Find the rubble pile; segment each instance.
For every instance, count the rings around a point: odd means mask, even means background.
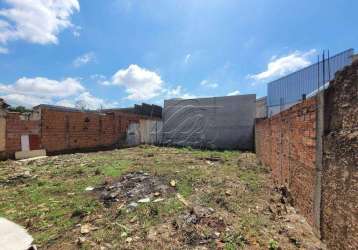
[[[127,203],[130,208],[134,208],[138,205],[137,203],[157,202],[162,200],[167,195],[174,192],[174,188],[166,184],[168,182],[160,177],[151,175],[147,173],[141,171],[137,171],[126,174],[122,176],[117,180],[112,182],[106,181],[102,186],[98,187],[93,190],[95,192],[99,195],[99,199],[106,205],[109,206],[113,203],[121,201]]]
[[[220,235],[224,233],[229,229],[226,224],[222,218],[217,218],[214,214],[214,209],[200,206],[195,206],[184,213],[180,215],[177,219],[172,222],[172,225],[175,231],[179,232],[181,240],[184,243],[192,246],[209,244],[210,242],[215,241],[218,245],[220,242]]]

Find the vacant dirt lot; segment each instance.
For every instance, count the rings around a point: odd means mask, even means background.
[[[26,227],[33,236],[38,247],[46,249],[236,249],[319,249],[323,247],[303,218],[289,205],[290,197],[284,190],[275,190],[270,181],[270,171],[257,164],[255,154],[232,151],[203,151],[186,148],[179,149],[148,146],[85,154],[77,154],[58,156],[24,162],[8,161],[0,163],[0,216],[8,218]]]

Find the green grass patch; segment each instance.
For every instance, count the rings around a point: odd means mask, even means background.
[[[106,165],[102,168],[100,168],[100,172],[106,176],[113,177],[117,177],[121,175],[126,171],[127,171],[130,165],[130,161],[126,161],[122,160],[123,161],[118,161],[111,164]]]
[[[254,202],[259,192],[236,192],[236,185],[246,184],[250,190],[260,190],[262,179],[260,169],[251,164],[252,168],[248,169],[238,166],[237,162],[241,153],[237,151],[224,151],[202,150],[189,148],[166,148],[149,146],[145,146],[135,148],[85,154],[68,155],[51,157],[44,161],[36,161],[22,165],[12,162],[10,168],[4,163],[0,163],[0,179],[5,181],[15,172],[30,171],[32,178],[5,185],[0,188],[0,215],[27,227],[35,239],[35,243],[41,247],[45,248],[54,244],[65,243],[73,246],[80,235],[77,224],[89,223],[99,228],[84,236],[88,239],[80,248],[85,249],[93,249],[89,242],[109,242],[115,249],[125,246],[127,237],[141,237],[134,243],[143,242],[149,244],[148,248],[154,246],[146,238],[150,228],[170,223],[189,209],[176,198],[175,193],[171,194],[162,201],[157,203],[152,202],[141,204],[133,211],[127,211],[127,204],[123,201],[114,204],[109,208],[105,208],[95,195],[85,191],[86,187],[96,187],[102,184],[109,177],[115,179],[128,172],[141,170],[160,177],[167,186],[172,179],[176,181],[175,192],[180,193],[191,204],[214,208],[215,212],[212,216],[226,218],[232,214],[238,219],[232,222],[238,234],[232,232],[224,238],[225,249],[240,249],[246,240],[239,235],[255,235],[259,237],[260,227],[264,227],[265,221],[260,215],[247,213],[248,209]],[[214,229],[204,227],[202,233],[209,236]],[[213,159],[214,165],[205,161],[210,157],[219,159]],[[263,239],[263,245],[267,247],[268,238]],[[227,190],[231,191],[231,195],[225,194]],[[215,241],[211,247],[216,248]]]
[[[250,170],[243,170],[245,171],[240,171],[239,176],[240,180],[245,183],[249,185],[250,191],[257,191],[259,190],[261,181],[262,181],[258,173],[254,171]]]

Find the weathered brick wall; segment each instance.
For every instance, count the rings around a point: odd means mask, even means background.
[[[30,149],[46,149],[48,153],[70,152],[82,149],[86,150],[91,149],[108,148],[121,146],[125,146],[126,142],[127,129],[131,123],[139,123],[141,119],[145,119],[158,120],[158,118],[151,118],[134,114],[125,113],[117,110],[102,112],[84,112],[73,109],[68,109],[54,106],[40,105],[31,116],[23,117],[20,113],[10,112],[6,112],[5,119],[5,151],[1,152],[0,157],[1,159],[12,157],[16,151],[21,151],[21,135],[29,135]]]
[[[295,201],[295,205],[313,226],[314,222],[313,203],[315,185],[321,185],[321,203],[319,211],[316,215],[320,222],[319,230],[322,238],[327,244],[329,249],[358,249],[358,133],[358,61],[337,74],[334,81],[330,82],[330,87],[325,91],[324,110],[324,123],[322,173],[321,183],[316,176],[317,171],[315,162],[316,152],[316,99],[312,98],[296,105],[289,109],[269,119],[257,119],[256,124],[256,148],[257,154],[262,163],[271,167],[273,176],[277,185],[284,185],[289,188]]]
[[[40,120],[27,120],[21,119],[20,113],[9,112],[6,117],[6,143],[5,145],[7,154],[10,156],[16,152],[21,150],[21,135],[33,135],[40,136]]]
[[[316,100],[313,98],[302,102],[268,119],[258,119],[256,122],[255,134],[256,146],[256,152],[261,162],[271,168],[274,181],[277,186],[284,186],[288,187],[294,199],[295,205],[306,218],[312,226],[314,221],[313,212],[313,199],[315,180],[315,160],[316,152],[315,148],[316,126]]]
[[[330,86],[326,93],[325,102],[325,124],[322,185],[322,237],[327,242],[329,249],[358,249],[358,61],[351,66],[345,69],[337,74],[335,80],[331,82]]]
[[[50,153],[65,151],[71,151],[81,149],[92,149],[104,147],[111,147],[124,145],[128,127],[130,123],[138,123],[143,117],[133,114],[129,114],[118,111],[104,113],[92,112],[70,111],[54,109],[55,108],[41,108],[41,131],[42,143],[45,149]]]

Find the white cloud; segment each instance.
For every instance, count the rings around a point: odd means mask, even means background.
[[[188,93],[184,93],[180,98],[185,99],[192,99],[199,98],[195,95],[193,95]]]
[[[190,62],[192,55],[191,54],[187,54],[185,57],[184,62],[186,64],[188,64]]]
[[[56,101],[56,105],[68,107],[86,109],[95,110],[105,108],[109,108],[113,107],[118,106],[118,102],[108,102],[100,98],[94,96],[90,93],[89,92],[85,92],[83,93],[82,93],[78,96],[72,99],[63,99],[57,102]]]
[[[70,98],[75,99],[86,91],[85,87],[81,84],[79,80],[74,78],[67,78],[63,80],[59,81],[46,78],[43,77],[29,78],[24,77],[19,79],[13,84],[0,84],[0,88],[1,98],[5,99],[9,104],[14,105],[20,105],[30,107],[41,104],[52,104],[57,103],[58,99],[65,98]]]
[[[56,105],[66,107],[75,108],[75,102],[72,98],[72,100],[68,99],[63,99],[58,101],[54,104]]]
[[[228,96],[240,95],[242,93],[238,90],[231,92],[226,95]]]
[[[99,84],[106,86],[113,85],[113,83],[111,83],[105,75],[97,74],[95,74],[90,76],[90,79],[95,81]]]
[[[85,92],[81,94],[75,99],[78,106],[79,102],[82,106],[83,104],[86,109],[97,109],[110,107],[111,105],[102,99],[94,96],[88,92]]]
[[[0,96],[3,99],[8,103],[14,106],[23,106],[31,108],[32,107],[40,104],[44,104],[51,103],[51,99],[46,97],[42,97],[26,95],[22,94],[6,94],[8,95],[4,95]]]
[[[182,95],[182,86],[179,85],[171,89],[168,89],[164,90],[165,95],[166,93],[166,98],[171,98],[178,97]]]
[[[78,0],[3,0],[9,6],[6,8],[0,9],[0,44],[6,44],[10,41],[19,40],[24,40],[32,43],[41,44],[58,44],[58,34],[63,30],[67,28],[73,27],[70,18],[73,13],[80,10],[80,5]]]
[[[13,84],[8,85],[0,84],[0,92],[10,94],[18,94],[30,96],[45,97],[66,97],[74,95],[84,91],[85,89],[77,79],[72,78],[68,78],[61,81],[53,80],[41,77],[29,78],[24,77],[19,79]]]
[[[141,67],[137,65],[131,65],[126,69],[120,69],[113,75],[111,80],[109,80],[103,75],[92,75],[90,79],[95,80],[102,85],[113,85],[117,86],[124,87],[126,92],[129,94],[126,99],[139,101],[143,101],[150,100],[156,98],[157,101],[165,99],[180,98],[189,99],[197,97],[189,93],[180,85],[173,87],[166,87],[165,84],[158,73],[149,70]]]
[[[94,74],[89,77],[93,80],[100,80],[108,78],[104,75],[100,74]]]
[[[185,91],[181,85],[179,85],[175,87],[170,89],[164,89],[163,91],[165,100],[166,99],[171,99],[175,98],[190,99],[197,98],[197,96],[191,94]]]
[[[115,102],[110,102],[92,95],[80,82],[78,79],[72,78],[67,78],[61,81],[54,80],[42,77],[30,78],[23,77],[17,80],[15,83],[6,85],[4,84],[0,84],[0,98],[2,98],[11,105],[16,106],[20,105],[31,108],[32,107],[41,104],[51,104],[69,107],[83,107],[87,109],[93,109],[108,108],[118,106],[119,103]]]
[[[7,48],[3,47],[0,46],[0,54],[8,54],[9,52],[9,50]]]
[[[281,57],[273,56],[267,66],[266,70],[260,73],[253,75],[249,75],[249,78],[253,79],[256,81],[261,81],[281,77],[290,73],[294,72],[311,64],[311,58],[317,51],[313,49],[305,52],[296,51],[288,55]]]
[[[204,81],[201,81],[200,85],[210,88],[217,88],[218,86],[218,84],[216,83],[211,82],[207,80],[202,80]]]
[[[121,69],[116,72],[113,76],[111,82],[106,82],[105,85],[115,85],[124,87],[129,95],[128,94],[127,99],[140,101],[143,100],[147,100],[151,99],[160,95],[163,87],[163,82],[160,76],[155,72],[142,68],[137,65],[131,65],[126,69]]]
[[[94,53],[92,52],[88,52],[90,53],[86,53],[76,58],[73,62],[73,66],[76,67],[80,67],[84,65],[88,64],[93,61],[96,59],[94,58],[96,58]]]
[[[94,74],[90,76],[90,79],[95,81],[99,84],[106,86],[111,85],[111,83],[107,78],[105,75],[99,74]]]
[[[81,26],[75,26],[74,24],[72,34],[75,36],[73,37],[79,38],[81,36],[81,32],[82,28]]]

